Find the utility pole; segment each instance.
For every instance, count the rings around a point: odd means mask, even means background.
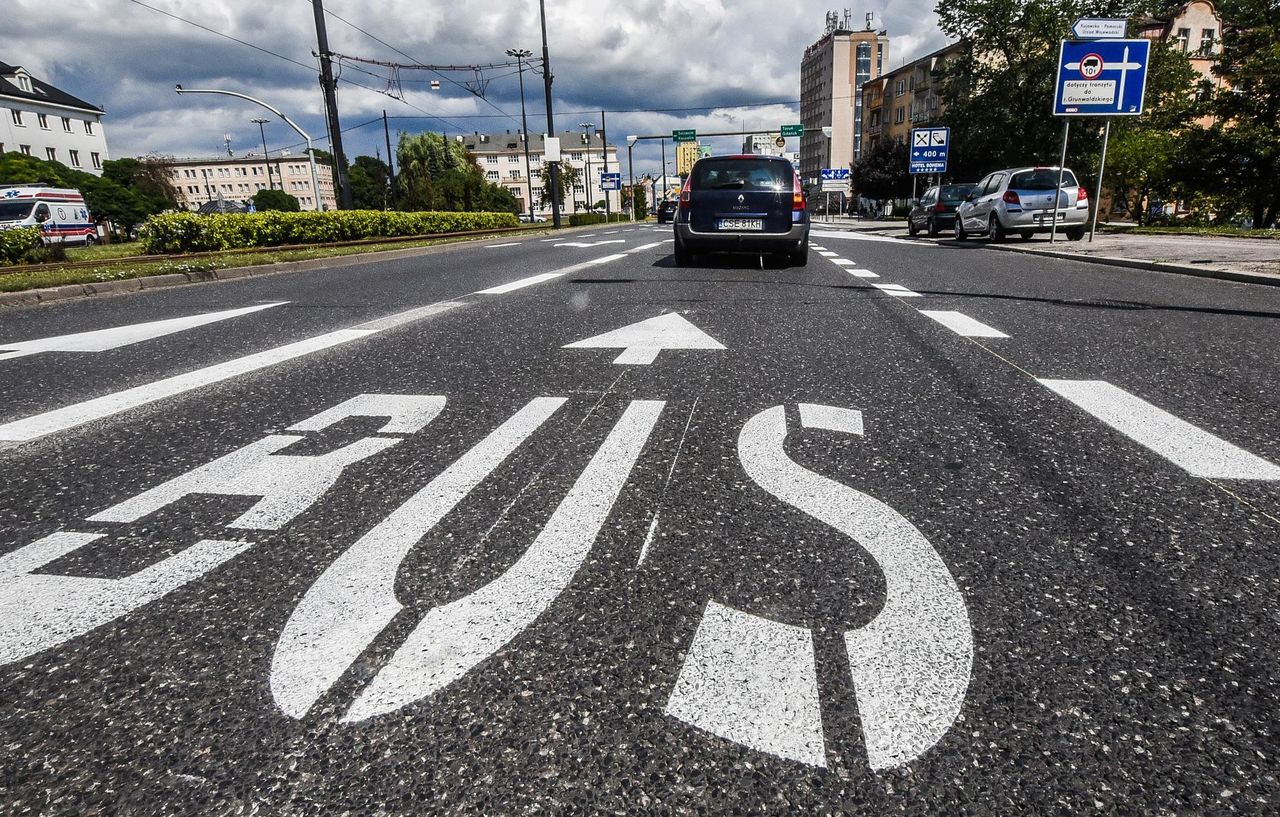
[[[608,174],[609,170],[607,158],[607,135],[605,117],[605,111],[602,109],[600,132],[602,139],[602,173]],[[606,221],[607,223],[611,213],[609,190],[601,190],[605,200],[606,210]]]
[[[528,192],[527,208],[529,217],[529,223],[534,223],[534,217],[529,140],[523,79],[523,61],[533,54],[528,49],[511,49],[506,51],[507,55],[517,58],[521,106],[521,124],[525,163],[525,179]]]
[[[591,164],[590,160],[591,142],[592,131],[595,127],[594,123],[580,123],[583,132],[586,149],[585,158],[584,185],[585,195],[587,202],[587,210],[592,211],[594,207],[594,203],[591,191],[590,178],[590,172]]]
[[[338,209],[349,210],[353,207],[351,191],[346,172],[346,160],[342,145],[336,95],[336,84],[333,74],[322,0],[312,0],[321,69],[320,82],[324,97],[331,145],[334,164],[333,173],[338,199]],[[320,208],[320,192],[317,188],[316,193],[317,210]]]
[[[253,118],[251,122],[259,124],[264,150],[264,162],[266,165],[266,169],[268,180],[268,189],[274,189],[274,185],[272,179],[272,171],[270,163],[265,135],[264,125],[272,120],[261,118]]]
[[[388,155],[388,187],[394,189],[395,176],[394,171],[393,156],[389,134],[387,115],[384,108],[383,113],[384,134]]]
[[[550,68],[545,9],[545,0],[539,0],[542,38],[543,66],[547,130],[547,137],[555,137],[552,102],[552,90],[553,76]],[[550,195],[552,204],[553,226],[557,229],[561,227],[561,214],[558,194],[560,191],[558,163],[550,163],[549,173]]]

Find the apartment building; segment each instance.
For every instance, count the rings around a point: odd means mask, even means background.
[[[184,209],[195,210],[210,202],[219,200],[247,205],[259,190],[272,188],[282,190],[298,199],[301,209],[307,211],[317,209],[317,198],[322,210],[334,210],[337,206],[331,166],[318,161],[316,168],[319,181],[319,197],[313,189],[310,162],[307,156],[284,154],[270,157],[270,172],[262,154],[249,153],[238,157],[182,158],[167,160],[172,182],[178,194],[178,203]]]
[[[1199,84],[1201,93],[1215,90],[1223,86],[1223,80],[1212,73],[1212,68],[1221,50],[1223,21],[1214,4],[1208,0],[1191,0],[1167,16],[1142,18],[1133,22],[1135,36],[1173,43],[1176,49],[1185,54],[1193,67],[1200,76]],[[1213,124],[1214,116],[1206,116],[1197,121],[1199,125],[1207,127]]]
[[[861,89],[864,84],[879,77],[889,61],[889,38],[886,31],[873,29],[869,14],[866,30],[854,31],[849,28],[848,11],[840,20],[834,12],[828,14],[826,30],[820,39],[805,49],[801,63],[801,121],[807,130],[800,141],[800,174],[807,184],[815,183],[824,167],[851,168],[863,153],[864,111]],[[823,131],[829,129],[829,138]]]
[[[0,63],[0,153],[15,152],[61,163],[70,167],[97,175],[102,174],[102,165],[109,157],[102,119],[105,114],[104,110],[80,99],[32,75],[23,67]]]
[[[962,53],[965,44],[957,42],[889,71],[862,87],[863,121],[863,148],[869,151],[884,139],[907,143],[912,128],[920,127],[937,120],[943,109],[941,78],[942,68]]]
[[[543,184],[541,176],[545,147],[543,134],[529,134],[529,166],[526,171],[523,133],[507,131],[503,133],[482,134],[478,133],[454,137],[475,157],[487,180],[507,188],[518,201],[522,212],[527,212],[531,196],[534,213],[549,217],[552,208],[542,205]],[[609,173],[623,171],[624,185],[626,181],[625,170],[619,165],[616,145],[606,145],[598,131],[564,131],[559,134],[562,164],[571,166],[579,171],[579,183],[565,188],[564,207],[566,212],[590,209],[592,204],[606,199],[606,194],[599,189],[600,173],[607,167]],[[609,191],[607,196],[612,212],[621,212],[621,191]]]

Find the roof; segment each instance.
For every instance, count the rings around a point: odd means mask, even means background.
[[[104,114],[104,110],[55,87],[34,76],[30,76],[32,91],[25,91],[8,78],[16,73],[21,67],[0,62],[0,97],[26,99],[31,101],[68,107]]]
[[[484,134],[475,133],[448,137],[452,140],[459,140],[468,151],[480,153],[491,152],[502,152],[506,150],[524,150],[518,130],[500,133]],[[583,131],[560,131],[558,137],[561,141],[561,151],[570,152],[588,149],[582,142]],[[544,134],[531,132],[529,136],[529,146],[531,151],[541,153],[544,147]],[[590,136],[590,147],[594,150],[600,150],[602,140],[598,131],[591,131]],[[611,143],[608,149],[616,151],[616,145]]]

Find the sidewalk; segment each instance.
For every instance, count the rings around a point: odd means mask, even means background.
[[[1092,243],[1086,239],[1072,243],[1061,236],[1051,245],[1047,235],[1037,235],[1029,240],[1013,238],[995,246],[980,237],[966,244],[982,243],[995,250],[1045,255],[1119,266],[1280,285],[1280,240],[1207,236],[1110,233],[1097,232]],[[818,229],[840,229],[907,238],[907,230],[904,221],[879,221],[837,217],[832,223],[815,219],[814,227]],[[943,238],[940,243],[953,243],[953,239]]]

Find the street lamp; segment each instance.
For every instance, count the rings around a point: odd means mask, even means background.
[[[542,69],[544,84],[546,122],[547,126],[546,138],[556,138],[553,114],[552,93],[553,76],[550,66],[545,7],[545,0],[539,0],[539,11],[542,42]],[[558,230],[561,226],[561,217],[559,196],[560,188],[558,162],[551,162],[548,171],[551,193],[553,226]],[[544,165],[548,164],[544,152]]]
[[[579,123],[579,127],[583,129],[585,137],[586,149],[586,156],[584,185],[588,211],[593,211],[594,204],[590,186],[590,170],[591,132],[596,126],[592,123]]]
[[[533,193],[530,164],[529,137],[527,122],[523,80],[524,60],[531,56],[532,52],[526,49],[508,49],[506,54],[517,59],[520,91],[521,107],[522,138],[524,145],[526,187],[528,194],[528,210],[531,224],[534,220]]]
[[[269,157],[265,135],[264,125],[272,120],[261,118],[255,118],[250,121],[259,125],[264,151],[264,162],[266,165],[266,169],[268,180],[268,189],[274,189],[272,178],[272,171],[269,161]]]
[[[629,186],[631,198],[630,216],[630,220],[635,221],[635,180],[632,150],[634,145],[638,140],[638,135],[629,135],[625,138],[628,149],[628,166]]]
[[[321,211],[321,205],[318,171],[311,137],[294,122],[280,111],[272,106],[256,98],[241,93],[214,89],[185,89],[179,84],[174,87],[178,94],[210,94],[225,95],[247,100],[263,107],[277,115],[303,137],[306,143],[309,157],[316,211]]]

